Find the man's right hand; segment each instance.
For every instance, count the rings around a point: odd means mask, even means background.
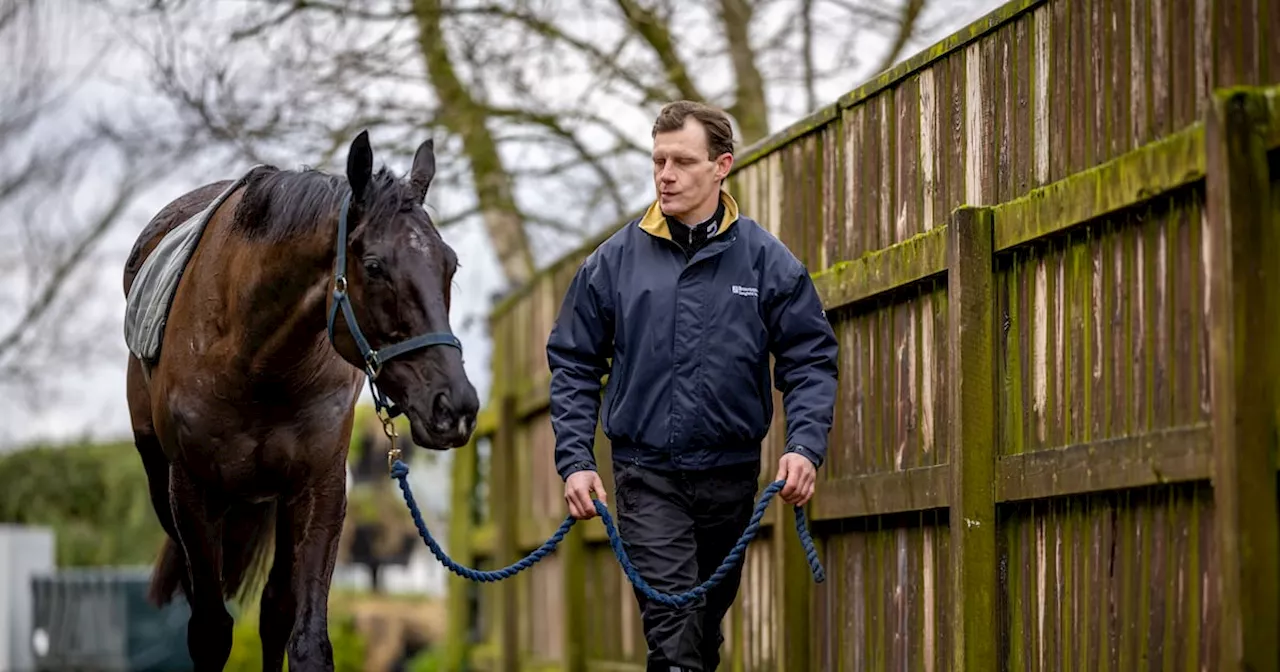
[[[589,519],[596,516],[597,512],[591,496],[593,492],[601,502],[608,503],[602,482],[597,472],[584,470],[569,475],[565,482],[565,499],[572,517],[579,520]]]

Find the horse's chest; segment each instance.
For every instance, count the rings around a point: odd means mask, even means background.
[[[295,490],[330,465],[342,462],[324,458],[335,453],[341,443],[341,426],[337,417],[318,423],[302,423],[295,414],[283,407],[263,408],[260,415],[251,419],[215,403],[184,404],[179,401],[171,404],[168,449],[171,458],[180,462],[191,477],[208,488],[245,498],[268,498]]]

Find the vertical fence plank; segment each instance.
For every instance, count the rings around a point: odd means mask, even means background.
[[[1275,349],[1280,291],[1275,227],[1270,218],[1270,180],[1264,143],[1259,127],[1268,113],[1262,96],[1243,91],[1215,95],[1206,115],[1206,192],[1208,205],[1210,258],[1215,268],[1210,277],[1210,317],[1211,392],[1214,430],[1214,472],[1215,522],[1221,560],[1219,638],[1219,669],[1260,671],[1280,669],[1277,638],[1280,623],[1279,556],[1275,451],[1277,434],[1277,355]]]
[[[517,397],[512,394],[503,394],[499,400],[499,422],[491,455],[492,503],[491,508],[495,535],[495,567],[506,566],[518,560],[517,532],[518,510],[522,503],[510,495],[515,489],[516,434],[518,430]],[[498,626],[498,669],[502,672],[515,672],[519,669],[518,614],[518,584],[514,579],[496,583],[497,606],[495,610]]]
[[[954,211],[948,231],[948,285],[949,307],[948,343],[952,370],[949,378],[953,413],[951,440],[951,506],[949,518],[953,559],[952,565],[953,605],[952,627],[954,668],[959,672],[997,669],[997,641],[995,551],[996,534],[994,476],[994,315],[993,220],[989,209],[963,206]]]
[[[794,508],[778,498],[774,518],[774,531],[769,542],[775,555],[773,588],[780,593],[774,597],[773,631],[776,642],[775,667],[780,672],[814,669],[810,661],[814,642],[812,637],[795,635],[795,633],[811,633],[814,622],[811,605],[813,601],[814,583],[805,553],[794,530]]]

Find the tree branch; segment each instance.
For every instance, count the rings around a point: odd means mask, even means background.
[[[877,72],[882,72],[890,67],[895,63],[913,34],[918,20],[925,7],[926,0],[907,0],[897,21],[897,30],[890,47],[877,67]]]
[[[232,31],[229,39],[234,42],[258,36],[269,30],[281,26],[302,12],[320,10],[344,18],[353,18],[371,21],[398,20],[412,17],[412,11],[399,11],[377,12],[351,7],[349,3],[340,4],[318,0],[292,0],[294,1],[277,15]]]
[[[491,17],[518,23],[538,34],[569,46],[586,56],[594,66],[603,70],[637,90],[641,94],[643,103],[662,103],[670,99],[671,95],[668,90],[647,84],[636,73],[621,66],[616,53],[611,55],[588,41],[571,35],[550,21],[539,17],[530,12],[507,8],[497,5],[489,4],[475,7],[461,7],[449,10],[450,14],[457,16]]]
[[[800,14],[802,37],[802,42],[801,46],[803,67],[803,81],[808,109],[815,110],[819,107],[817,95],[816,71],[814,61],[814,27],[813,22],[814,0],[802,0]]]
[[[90,250],[119,219],[137,192],[138,183],[127,179],[121,185],[111,202],[73,242],[70,251],[54,264],[36,295],[16,321],[0,338],[0,359],[7,357],[20,342],[33,324],[38,322],[56,303],[56,299],[71,275],[82,263]]]
[[[685,99],[696,101],[705,100],[692,80],[687,68],[677,52],[674,39],[667,24],[654,11],[644,8],[635,0],[616,0],[618,8],[622,10],[628,26],[648,43],[659,60],[664,70],[667,80],[679,93]]]

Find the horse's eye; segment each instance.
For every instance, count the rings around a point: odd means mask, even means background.
[[[382,265],[377,259],[364,259],[364,267],[367,274],[372,277],[385,277]]]

